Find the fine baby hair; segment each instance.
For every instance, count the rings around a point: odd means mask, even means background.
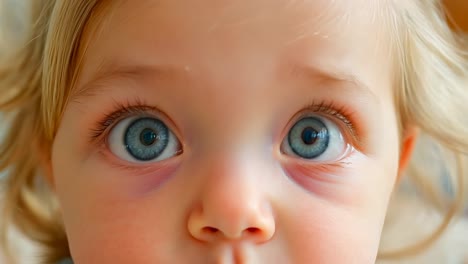
[[[11,250],[12,228],[39,247],[36,263],[56,263],[69,258],[80,264],[105,263],[174,263],[244,263],[372,263],[376,261],[405,261],[432,249],[463,213],[468,174],[465,167],[468,153],[468,58],[466,37],[450,28],[442,2],[437,0],[282,1],[157,1],[39,0],[13,5],[14,1],[0,0],[0,136],[0,167],[2,199],[1,244],[9,255],[22,255]],[[436,210],[443,217],[430,231],[401,246],[384,226],[399,218],[399,210],[386,211],[392,192],[392,208],[415,199],[422,201],[421,206]],[[277,61],[265,56],[281,52],[296,60],[334,55],[352,66],[352,74],[331,73],[335,69],[318,70],[312,74],[298,67],[291,70],[298,81],[287,81],[273,67]],[[121,63],[149,62],[150,57],[169,67],[148,74],[148,68],[114,65]],[[303,87],[330,87],[330,92],[320,92],[320,88],[275,88],[274,83]],[[461,258],[441,261],[461,264],[463,252],[452,249]],[[105,63],[107,55],[121,58]],[[360,96],[360,91],[370,88],[373,92]],[[162,244],[168,237],[180,240]],[[229,118],[223,120],[219,113],[224,111]],[[315,69],[327,64],[323,58]],[[263,91],[252,89],[258,87],[271,86]],[[247,140],[263,133],[259,140]]]

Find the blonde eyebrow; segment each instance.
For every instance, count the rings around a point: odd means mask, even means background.
[[[100,90],[109,88],[106,84],[107,81],[121,78],[129,80],[137,80],[151,77],[152,80],[167,81],[184,81],[190,84],[189,68],[184,68],[172,65],[127,65],[107,64],[102,67],[85,83],[77,87],[76,91],[72,93],[71,98],[92,96]],[[288,65],[286,71],[290,77],[305,79],[312,83],[323,83],[341,86],[345,89],[351,89],[356,90],[362,95],[369,98],[378,103],[380,102],[379,98],[366,83],[361,80],[354,74],[339,70],[333,68],[329,69],[307,65]]]
[[[357,90],[361,94],[373,100],[378,103],[381,102],[379,98],[367,84],[363,81],[355,74],[334,68],[321,68],[313,66],[307,65],[288,65],[289,69],[287,71],[292,77],[297,78],[302,78],[310,80],[315,83],[328,83],[335,84],[339,85],[346,84],[349,89]]]
[[[188,72],[188,68],[181,68],[171,65],[125,65],[109,64],[99,68],[99,69],[90,79],[83,84],[78,86],[74,92],[73,92],[71,97],[76,97],[91,96],[103,88],[103,83],[106,83],[107,81],[121,78],[131,80],[136,80],[151,77],[151,79],[163,81],[176,80],[188,80],[189,76]]]

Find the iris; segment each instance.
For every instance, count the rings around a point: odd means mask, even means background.
[[[300,157],[307,159],[313,159],[318,157],[322,155],[327,149],[329,144],[330,138],[329,132],[327,127],[319,118],[315,117],[307,117],[296,122],[289,132],[288,137],[288,143],[291,149],[294,153]]]
[[[140,161],[149,161],[158,157],[167,147],[169,139],[169,131],[166,125],[160,120],[152,118],[142,118],[134,121],[127,128],[124,135],[124,142],[127,152],[134,158]]]

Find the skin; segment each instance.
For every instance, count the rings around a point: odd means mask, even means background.
[[[64,114],[52,148],[51,173],[61,207],[73,259],[78,264],[111,263],[374,263],[389,199],[398,175],[410,157],[415,133],[407,133],[406,139],[400,139],[392,96],[393,72],[381,23],[373,18],[379,7],[365,0],[358,4],[344,0],[328,1],[288,1],[280,0],[210,1],[136,0],[122,2],[109,9],[113,12],[105,18],[100,31],[90,39],[76,87]],[[124,104],[137,102],[158,110],[147,113],[164,121],[181,143],[181,152],[165,160],[142,163],[126,161],[114,153],[109,142],[90,139],[92,132],[104,117],[114,111],[117,103]],[[327,160],[304,160],[281,148],[289,130],[302,114],[317,114],[303,108],[316,102],[328,102],[338,109],[347,109],[355,132],[329,113],[317,113],[337,125],[350,149],[343,157]],[[114,124],[98,138],[107,139]]]

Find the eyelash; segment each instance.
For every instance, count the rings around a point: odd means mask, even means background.
[[[349,131],[350,136],[352,137],[352,141],[358,146],[361,146],[361,140],[359,136],[358,130],[355,124],[357,123],[355,120],[355,112],[345,105],[338,105],[337,103],[329,101],[320,101],[318,102],[314,102],[310,103],[304,107],[302,112],[306,115],[310,113],[323,114],[334,118],[341,122]]]
[[[113,109],[117,109],[108,114],[105,114],[103,118],[99,120],[90,132],[90,142],[99,144],[107,142],[107,131],[120,121],[131,116],[146,116],[151,115],[160,117],[162,114],[160,110],[156,107],[152,107],[140,100],[132,101],[127,101],[123,103],[119,102],[114,103]],[[335,118],[341,122],[349,131],[353,141],[359,145],[360,142],[354,120],[354,112],[344,105],[337,105],[336,103],[328,101],[321,101],[319,102],[312,102],[306,105],[301,112],[306,114],[313,113],[324,114]]]
[[[133,116],[149,116],[147,115],[161,116],[161,111],[157,107],[153,107],[149,106],[142,101],[138,99],[134,101],[127,101],[123,103],[119,102],[115,102],[113,107],[114,111],[109,114],[105,114],[103,118],[98,121],[90,133],[90,139],[91,143],[102,143],[106,142],[107,137],[107,131],[120,121],[128,117]]]

